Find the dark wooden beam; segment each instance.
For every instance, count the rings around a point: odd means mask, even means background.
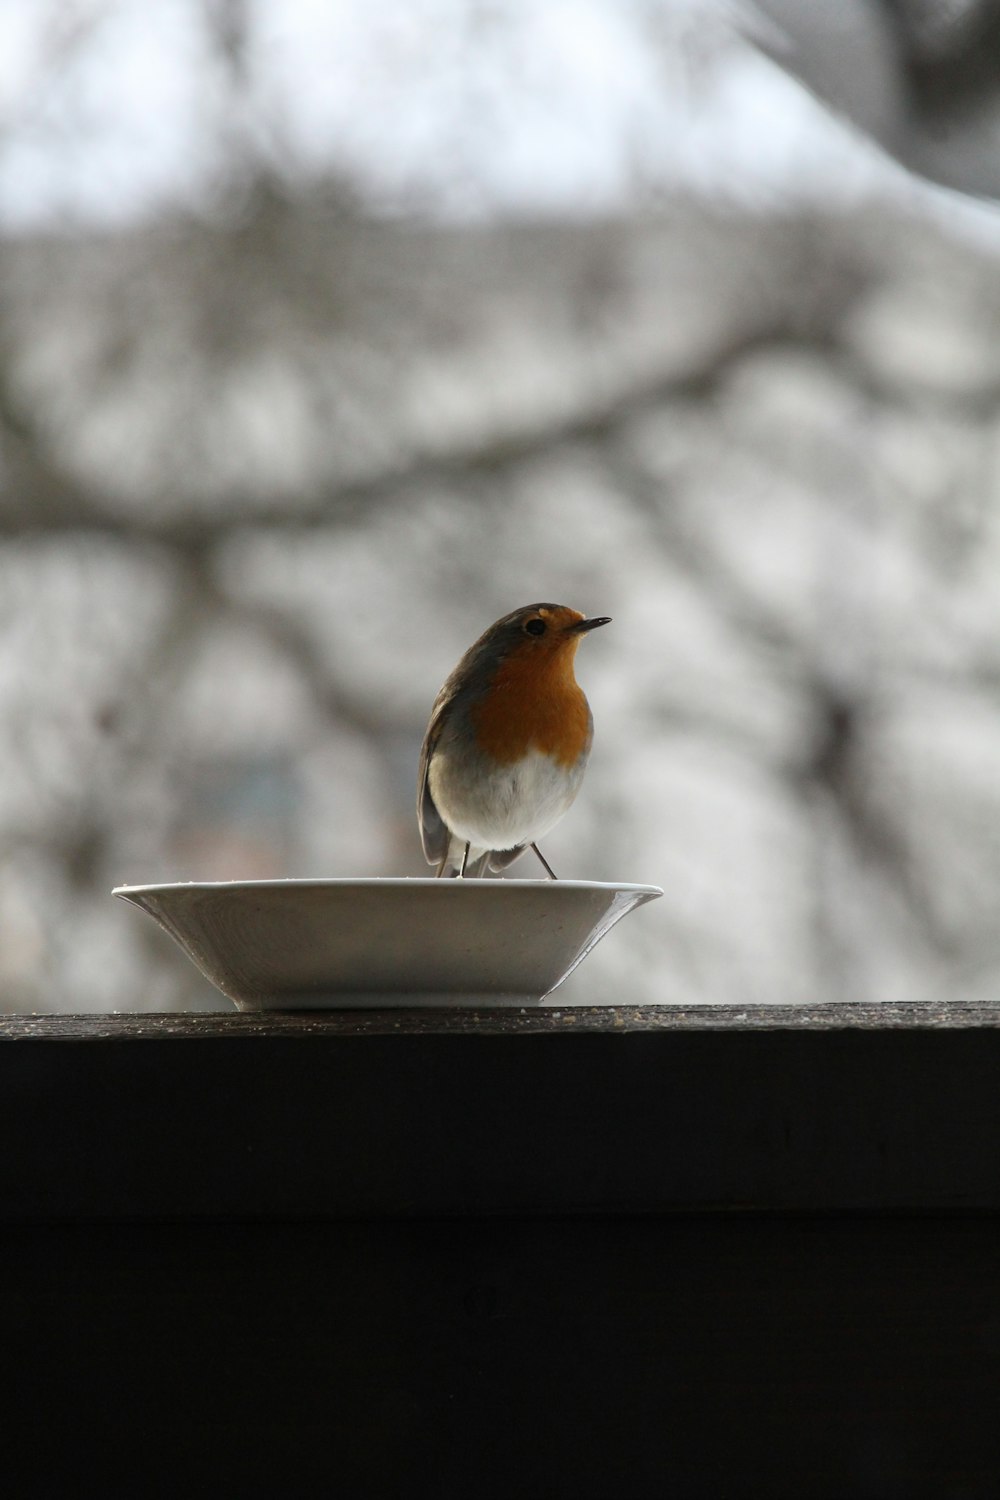
[[[8,1222],[46,1219],[599,1213],[1000,1211],[1000,1031],[997,1011],[861,1011],[596,1011],[327,1013],[308,1016],[58,1017],[9,1019],[0,1046],[0,1138],[18,1147],[0,1152],[0,1218]]]
[[[652,1500],[994,1496],[1000,1471],[1000,1009],[646,1010],[591,1010],[7,1018],[0,1026],[0,1321],[4,1354],[4,1472],[17,1495],[339,1494],[402,1500],[411,1495]]]

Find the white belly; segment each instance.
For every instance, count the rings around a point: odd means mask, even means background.
[[[541,752],[533,751],[515,765],[495,767],[484,780],[482,774],[471,776],[463,758],[451,756],[447,750],[439,750],[432,760],[429,773],[430,791],[439,812],[452,833],[478,850],[506,850],[541,839],[565,813],[576,796],[585,767],[582,762],[569,771]]]

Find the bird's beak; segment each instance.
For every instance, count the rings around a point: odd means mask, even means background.
[[[596,617],[582,620],[570,627],[574,633],[582,633],[587,632],[595,628],[611,623],[611,617]]]

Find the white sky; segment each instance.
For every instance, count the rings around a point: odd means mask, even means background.
[[[205,34],[206,0],[0,0],[0,224],[9,231],[67,222],[125,222],[177,203],[203,208],[226,176],[234,148],[248,147],[291,177],[344,173],[372,205],[391,212],[415,208],[438,217],[477,217],[511,213],[604,213],[649,202],[679,185],[745,203],[905,197],[930,192],[815,104],[804,91],[737,37],[714,0],[333,0],[246,0],[251,23],[245,86],[234,87]]]

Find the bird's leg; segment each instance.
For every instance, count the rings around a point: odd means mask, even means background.
[[[459,878],[464,878],[466,867],[470,851],[470,842],[466,841],[462,861],[461,868],[459,872]]]
[[[549,878],[554,881],[558,878],[553,870],[541,852],[537,844],[532,841],[531,846],[547,873]]]

